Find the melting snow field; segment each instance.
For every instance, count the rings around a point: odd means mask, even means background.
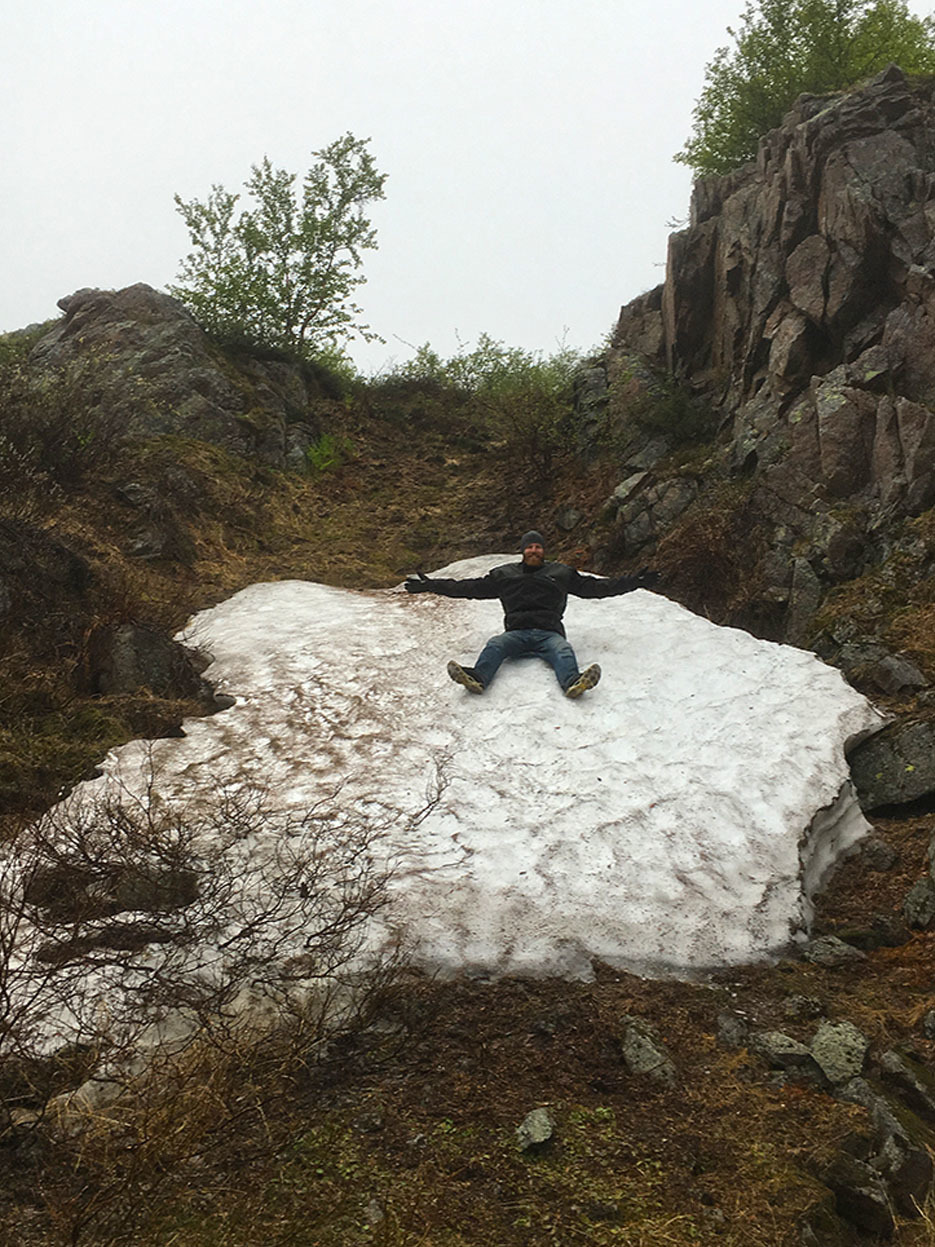
[[[421,965],[445,972],[589,975],[592,957],[645,974],[686,973],[770,956],[808,929],[810,895],[828,866],[867,831],[848,780],[844,743],[881,726],[879,714],[834,671],[806,652],[714,625],[645,590],[599,602],[570,599],[565,624],[582,666],[599,660],[604,681],[578,701],[565,700],[548,666],[535,659],[506,664],[484,697],[473,696],[445,677],[447,659],[472,663],[483,641],[502,627],[498,603],[458,601],[394,590],[359,592],[296,581],[255,585],[194,619],[184,637],[214,657],[206,676],[238,700],[232,710],[185,723],[185,738],[158,742],[152,750],[159,795],[185,797],[245,781],[263,781],[283,810],[300,811],[342,783],[341,802],[368,802],[406,814],[422,805],[439,766],[446,781],[440,801],[419,827],[385,847],[397,863],[391,904],[371,936],[371,947],[404,929]],[[110,755],[101,778],[83,786],[92,797],[116,784],[139,787],[145,746],[136,742]],[[444,570],[446,576],[477,576],[513,555],[467,559]]]

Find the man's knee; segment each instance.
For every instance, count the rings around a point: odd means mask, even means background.
[[[558,634],[552,634],[547,643],[547,648],[557,655],[565,655],[572,654],[573,650],[569,641],[564,637]]]

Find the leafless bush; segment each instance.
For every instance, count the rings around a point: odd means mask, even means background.
[[[219,791],[209,803],[184,807],[160,800],[151,787],[141,795],[67,802],[5,846],[0,871],[0,1100],[4,1099],[4,1072],[13,1077],[6,1098],[39,1106],[58,1087],[48,1057],[64,1051],[82,1053],[84,1066],[118,1067],[142,1047],[174,1046],[197,1032],[219,1041],[241,1025],[246,1010],[260,1006],[276,1016],[306,1014],[315,986],[329,995],[357,963],[370,921],[386,904],[392,865],[385,854],[386,822],[331,796],[298,815],[275,812],[263,790]],[[419,822],[437,797],[408,819]]]
[[[388,818],[355,806],[338,791],[301,813],[283,814],[257,786],[218,791],[210,800],[186,805],[160,800],[151,781],[141,794],[66,802],[3,846],[0,868],[0,1140],[8,1146],[39,1130],[47,1156],[37,1180],[49,1232],[64,1244],[129,1242],[149,1199],[205,1148],[222,1147],[262,1120],[269,1086],[283,1086],[344,1028],[358,1026],[397,969],[393,954],[367,965],[361,955],[370,922],[387,903],[393,863],[387,855]],[[439,783],[421,808],[404,820],[403,833],[423,819],[438,800]]]
[[[39,467],[38,447],[19,445],[0,430],[0,511],[6,518],[27,520],[43,513],[48,507],[61,500],[61,491],[46,471]]]

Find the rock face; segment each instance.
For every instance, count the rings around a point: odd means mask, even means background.
[[[861,574],[883,527],[935,504],[935,83],[911,84],[892,66],[858,91],[827,97],[801,96],[780,127],[762,139],[757,160],[726,177],[700,180],[694,188],[689,229],[671,236],[665,284],[623,308],[606,366],[613,399],[615,375],[632,379],[634,355],[664,366],[708,399],[722,418],[724,470],[752,481],[753,503],[766,548],[761,551],[762,609],[774,622],[772,634],[804,644],[812,638],[814,617],[827,586]],[[667,480],[657,464],[644,464],[639,496],[615,498],[624,552],[650,549],[690,503],[694,480]],[[627,459],[621,478],[633,469]]]
[[[92,694],[117,695],[148,689],[158,696],[201,700],[207,704],[211,702],[212,690],[201,678],[197,656],[180,644],[154,629],[132,624],[98,626],[92,630],[87,643],[87,678]]]
[[[58,301],[65,317],[33,347],[31,362],[37,366],[63,367],[74,361],[94,361],[99,367],[106,403],[124,416],[126,432],[146,435],[166,433],[202,439],[279,468],[304,455],[304,450],[319,433],[310,405],[323,397],[322,387],[311,372],[279,359],[264,359],[245,354],[234,361],[221,355],[180,302],[142,283],[117,291],[83,289]]]

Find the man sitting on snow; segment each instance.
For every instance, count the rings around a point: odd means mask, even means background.
[[[566,696],[576,698],[599,682],[602,670],[596,663],[579,672],[576,656],[561,623],[569,593],[582,598],[602,598],[623,594],[639,588],[653,588],[660,574],[644,569],[632,576],[625,575],[611,579],[582,575],[570,566],[545,561],[544,540],[538,531],[529,531],[521,538],[522,561],[497,566],[482,577],[462,579],[431,579],[422,574],[407,579],[405,587],[410,593],[433,592],[447,597],[471,599],[499,599],[505,611],[504,632],[489,639],[473,667],[464,667],[452,661],[447,666],[449,677],[473,693],[482,694],[505,659],[536,655],[550,664]]]

